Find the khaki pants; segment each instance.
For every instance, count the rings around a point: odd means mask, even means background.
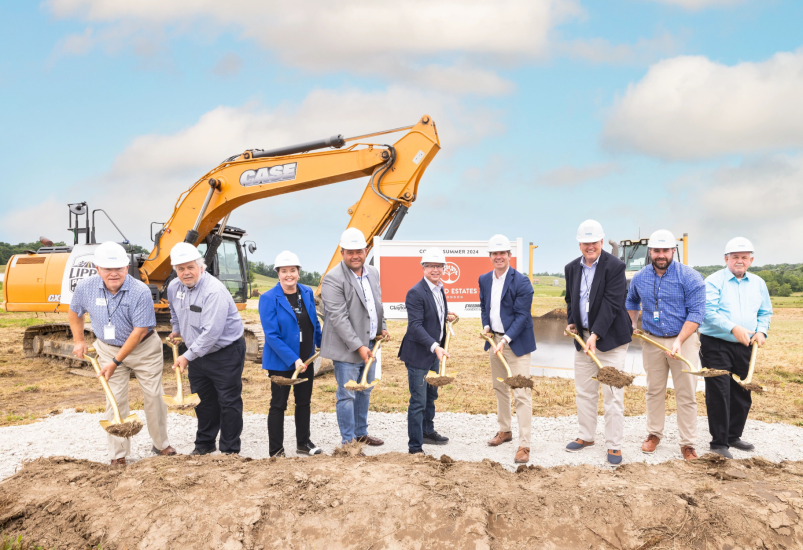
[[[599,369],[594,360],[582,351],[576,351],[574,359],[577,414],[580,428],[579,437],[585,441],[594,441],[597,426],[599,393],[600,383],[591,377],[597,374]],[[624,388],[616,388],[606,385],[602,385],[604,404],[605,432],[605,448],[611,450],[621,450],[624,433]],[[628,343],[606,352],[597,350],[596,356],[603,366],[610,366],[624,371]]]
[[[698,378],[694,375],[681,372],[688,367],[684,362],[667,357],[663,351],[647,342],[642,342],[642,353],[647,385],[646,401],[647,411],[647,432],[662,440],[666,413],[665,407],[667,382],[669,373],[672,375],[677,405],[677,420],[680,446],[695,445],[697,437],[697,404],[695,394]],[[698,334],[695,332],[682,344],[681,353],[697,370],[699,363],[699,355],[700,343]],[[651,339],[671,349],[676,338],[665,338],[649,335]]]
[[[505,379],[508,375],[504,366],[491,348],[489,352],[493,387],[496,393],[498,422],[500,431],[511,432],[511,412],[510,391],[512,390],[516,405],[516,412],[519,428],[519,447],[530,448],[530,443],[532,412],[532,405],[531,390],[527,388],[512,389],[507,385],[497,380],[497,378]],[[509,366],[513,376],[519,375],[530,376],[530,353],[518,357],[514,354],[506,343],[503,355]],[[492,333],[494,342],[498,344],[502,337]]]
[[[109,386],[118,406],[120,414],[123,419],[130,413],[129,400],[129,388],[130,372],[134,373],[143,393],[146,426],[155,447],[161,451],[169,445],[167,433],[167,408],[162,398],[164,392],[161,380],[163,369],[162,341],[155,335],[151,335],[141,342],[116,369],[108,381]],[[130,451],[130,439],[113,436],[107,434],[110,459],[118,459],[127,456]],[[97,351],[101,368],[110,362],[120,348],[106,344],[97,339],[93,345]],[[105,419],[114,420],[113,410],[107,398]]]

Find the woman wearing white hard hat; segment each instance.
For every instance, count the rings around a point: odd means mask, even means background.
[[[725,370],[744,380],[747,375],[753,344],[762,347],[767,337],[773,310],[766,282],[757,275],[748,271],[753,262],[755,248],[749,240],[743,237],[736,237],[727,243],[724,256],[726,267],[706,278],[706,306],[705,319],[700,329],[701,347],[700,351],[701,363],[704,368]],[[731,447],[747,452],[754,450],[754,445],[741,439],[752,402],[751,392],[740,385],[730,376],[705,377],[707,411],[709,428],[712,438],[710,445],[711,451],[727,458],[733,458],[730,452]]]
[[[175,455],[176,451],[169,445],[167,434],[167,409],[162,397],[164,393],[161,380],[163,367],[162,344],[155,332],[156,320],[152,294],[144,283],[128,275],[130,258],[122,246],[112,241],[96,246],[93,263],[98,273],[77,283],[70,305],[68,317],[75,344],[73,354],[82,359],[88,347],[84,339],[84,314],[88,312],[96,339],[92,345],[96,350],[102,366],[101,375],[105,377],[117,403],[121,415],[124,419],[129,413],[129,383],[131,373],[135,375],[142,391],[147,428],[153,442],[153,452],[162,455]],[[108,435],[108,447],[112,465],[125,466],[131,440]],[[114,412],[107,401],[106,420],[114,420]]]
[[[298,282],[300,271],[300,262],[296,254],[285,250],[277,256],[274,266],[279,278],[279,284],[259,297],[259,313],[265,337],[265,345],[263,351],[263,367],[269,376],[281,376],[289,378],[295,369],[302,369],[297,378],[309,381],[293,385],[281,385],[271,382],[271,403],[267,422],[270,456],[285,456],[284,441],[284,417],[291,387],[293,388],[295,407],[296,449],[298,454],[315,455],[323,452],[310,440],[310,407],[314,375],[313,365],[305,366],[304,362],[312,356],[321,342],[321,328],[317,317],[313,289]]]

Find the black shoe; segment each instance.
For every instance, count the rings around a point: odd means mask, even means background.
[[[754,445],[748,442],[744,441],[739,438],[729,441],[729,445],[743,451],[752,451],[756,448]]]
[[[413,455],[418,454],[426,455],[426,453],[422,450],[418,450],[414,451],[410,450],[409,453],[409,454]]]
[[[195,447],[193,451],[189,454],[192,455],[197,456],[210,454],[216,450],[215,448],[207,449],[196,447]]]
[[[299,445],[297,443],[297,453],[306,455],[310,456],[315,455],[322,454],[322,449],[318,448],[315,444],[308,440],[307,442]]]
[[[271,458],[276,457],[284,457],[286,456],[284,448],[282,447],[277,451],[271,454],[270,455]]]
[[[724,457],[725,458],[732,459],[733,457],[729,451],[727,447],[717,447],[711,446],[710,448],[711,452],[712,452],[719,455]]]
[[[449,438],[444,436],[440,434],[436,431],[432,431],[434,432],[427,434],[423,434],[424,443],[439,445],[445,445],[449,440]]]

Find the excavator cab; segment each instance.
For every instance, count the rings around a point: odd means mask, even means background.
[[[619,242],[619,259],[623,261],[626,265],[625,269],[628,274],[628,280],[636,272],[643,268],[649,262],[648,257],[648,239],[645,238],[637,240],[624,240]]]
[[[199,252],[205,256],[213,235],[219,234],[223,239],[218,247],[214,256],[207,266],[207,271],[221,281],[228,289],[236,303],[246,303],[249,294],[248,287],[247,266],[240,241],[246,234],[245,230],[227,225],[221,233],[219,223],[205,240],[198,245]]]

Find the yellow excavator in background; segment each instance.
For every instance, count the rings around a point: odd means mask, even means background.
[[[239,310],[245,309],[247,298],[247,272],[245,244],[239,243],[246,231],[227,225],[231,213],[238,207],[252,201],[363,177],[370,178],[360,200],[348,209],[350,220],[347,227],[356,227],[363,232],[370,248],[376,235],[391,240],[412,203],[416,200],[421,176],[441,148],[435,124],[429,116],[423,116],[415,125],[346,138],[340,135],[312,142],[270,150],[249,150],[229,158],[203,176],[178,198],[172,216],[163,224],[151,223],[153,249],[148,256],[132,254],[128,273],[150,287],[157,318],[157,330],[162,338],[171,332],[167,288],[174,276],[169,254],[175,243],[187,242],[197,246],[205,258],[208,272],[217,277],[230,289]],[[96,247],[95,216],[102,209],[92,210],[83,202],[69,205],[70,229],[74,236],[73,246],[48,247],[11,257],[7,265],[3,290],[6,312],[67,312],[74,289],[79,281],[96,273],[92,259]],[[85,362],[72,356],[72,337],[68,323],[50,323],[29,327],[24,334],[23,347],[27,357],[47,356],[78,364]],[[246,328],[246,360],[260,361],[264,339],[260,330]],[[365,142],[367,138],[402,131],[408,131],[392,145]],[[340,261],[340,249],[336,249],[324,274]],[[247,248],[252,254],[256,249],[252,242]]]

